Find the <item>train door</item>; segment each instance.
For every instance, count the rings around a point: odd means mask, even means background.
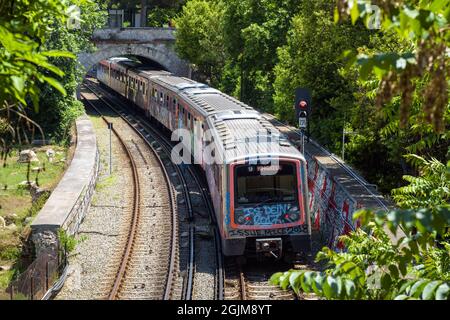
[[[182,129],[183,127],[184,112],[184,108],[178,104],[179,111],[178,118],[178,129]]]
[[[164,93],[161,91],[159,94],[158,109],[158,114],[157,112],[156,117],[160,123],[164,121],[161,121],[161,113],[164,103]]]
[[[111,67],[109,61],[108,64],[107,77],[107,81],[104,81],[109,85],[107,86],[111,87]]]
[[[171,131],[173,127],[173,111],[175,108],[176,104],[176,100],[177,99],[173,98],[170,103],[169,107],[168,118],[168,127]]]
[[[159,95],[158,91],[156,87],[153,88],[153,93],[150,112],[151,115],[154,119],[155,115],[157,106],[158,96]]]
[[[173,126],[173,129],[171,130],[176,130],[178,127],[179,111],[179,104],[177,100],[177,103],[174,108]]]
[[[170,105],[171,99],[169,94],[167,93],[166,97],[166,101],[164,111],[164,122],[163,122],[166,128],[169,128],[169,123]]]
[[[189,131],[190,137],[190,151],[192,157],[194,154],[194,131],[193,120],[193,116],[188,111],[187,116],[187,127]]]
[[[202,138],[203,134],[202,125],[202,121],[199,119],[195,118],[194,121],[194,134],[195,140],[194,145],[195,143],[194,155],[194,159],[196,164],[198,164],[202,165],[202,159],[203,161],[202,154]]]
[[[206,149],[207,144],[206,139],[205,131],[206,129],[206,125],[204,121],[201,125],[202,130],[202,134],[201,139],[202,139],[201,146],[201,155],[202,159],[201,162],[203,170],[206,170],[206,165],[204,161],[204,153]]]

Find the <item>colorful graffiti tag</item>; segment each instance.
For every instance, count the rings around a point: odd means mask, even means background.
[[[272,229],[254,230],[243,230],[235,229],[229,230],[229,237],[259,237],[274,236],[278,236],[294,234],[298,235],[298,234],[302,233],[306,234],[308,231],[308,227],[305,223],[305,225],[287,228]]]
[[[342,249],[343,245],[338,239],[342,234],[347,234],[356,227],[352,219],[354,213],[358,208],[357,202],[349,196],[339,184],[335,182],[319,164],[316,160],[306,153],[305,155],[308,163],[308,177],[309,197],[310,201],[309,206],[312,221],[312,225],[314,229],[320,232],[321,237],[325,244],[332,248],[338,249]]]
[[[254,225],[259,225],[264,226],[277,224],[284,223],[283,216],[292,208],[292,204],[283,203],[285,204],[274,204],[264,205],[256,207],[249,207],[243,209],[244,221],[245,221]]]

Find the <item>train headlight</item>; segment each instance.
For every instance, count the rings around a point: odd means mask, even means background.
[[[247,224],[251,222],[252,220],[253,219],[249,216],[241,215],[239,216],[238,216],[237,220],[239,224],[244,224],[248,223]]]
[[[293,221],[297,221],[299,218],[299,208],[297,206],[293,206],[284,216],[285,220]]]

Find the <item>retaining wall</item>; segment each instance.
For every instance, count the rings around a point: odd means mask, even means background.
[[[311,216],[313,230],[320,232],[322,243],[331,248],[343,248],[342,243],[338,242],[338,237],[355,229],[358,226],[352,221],[353,213],[362,207],[345,189],[342,185],[335,181],[333,177],[328,171],[325,166],[309,153],[305,153],[308,165],[308,169],[309,205]]]
[[[59,229],[65,230],[67,234],[72,235],[78,232],[79,227],[89,207],[97,179],[99,167],[99,155],[95,133],[91,122],[85,114],[76,120],[77,143],[74,155],[69,167],[66,171],[63,177],[31,225],[32,231],[31,237],[36,249],[36,255],[45,250],[58,250],[58,244],[57,233]]]
[[[356,211],[362,208],[377,210],[387,209],[393,206],[377,192],[374,187],[356,174],[350,167],[344,169],[345,164],[340,164],[315,143],[311,142],[306,144],[304,153],[308,164],[308,181],[310,200],[309,206],[312,219],[313,230],[319,231],[323,244],[335,249],[344,249],[343,243],[339,240],[339,236],[345,235],[359,227],[359,222],[353,220],[353,216]]]

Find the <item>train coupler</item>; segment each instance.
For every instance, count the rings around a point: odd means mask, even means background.
[[[282,255],[282,239],[280,238],[268,238],[264,239],[256,239],[256,252],[257,256],[262,257],[269,257],[274,258],[277,260],[281,259]]]

